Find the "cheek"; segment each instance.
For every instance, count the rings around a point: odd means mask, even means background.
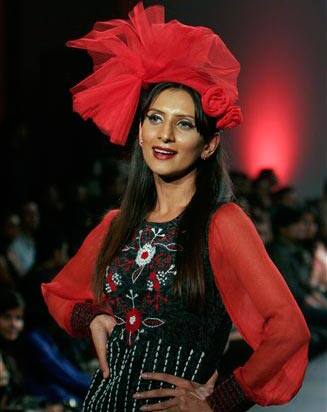
[[[17,332],[21,332],[23,330],[24,326],[24,321],[22,320],[17,320],[15,323],[15,328]]]
[[[193,136],[188,139],[184,139],[181,143],[179,147],[180,151],[179,150],[181,156],[186,157],[191,160],[191,159],[195,160],[199,158],[201,154],[203,148],[203,144],[200,138],[195,137]]]

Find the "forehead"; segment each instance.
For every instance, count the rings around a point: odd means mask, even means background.
[[[193,116],[195,115],[195,106],[192,98],[190,94],[186,91],[181,89],[177,89],[169,88],[159,93],[152,101],[149,108],[155,108],[167,112],[180,113],[187,114]]]
[[[12,317],[23,316],[24,312],[23,308],[21,307],[14,307],[16,308],[9,309],[5,311],[2,313],[0,313],[0,317]]]

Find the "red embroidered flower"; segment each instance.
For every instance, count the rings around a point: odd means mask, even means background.
[[[160,288],[160,284],[155,272],[151,272],[149,276],[149,279],[152,283],[154,291],[155,289],[157,292]]]
[[[113,279],[113,275],[111,271],[107,276],[106,279],[106,281],[109,286],[109,291],[113,291],[113,292],[117,290],[117,286]]]
[[[152,259],[155,254],[156,250],[156,247],[151,245],[150,243],[147,243],[144,245],[139,249],[135,260],[138,266],[141,267],[142,267],[149,263]]]
[[[133,308],[127,312],[126,317],[126,324],[125,326],[127,331],[131,333],[133,333],[137,331],[141,325],[142,321],[142,316],[140,312],[135,308]]]
[[[227,111],[227,112],[222,118],[217,121],[216,126],[219,129],[223,129],[232,128],[240,124],[243,120],[243,116],[241,110],[238,106],[231,106]]]
[[[227,94],[226,90],[221,87],[215,86],[211,87],[203,94],[201,99],[204,112],[208,115],[214,117],[218,116],[224,113],[230,104],[231,104],[229,95]]]

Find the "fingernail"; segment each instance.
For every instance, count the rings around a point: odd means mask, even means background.
[[[140,394],[139,393],[135,393],[134,395],[133,393],[133,398],[140,398]]]
[[[148,378],[148,374],[146,373],[142,373],[141,376],[141,378],[147,379]]]

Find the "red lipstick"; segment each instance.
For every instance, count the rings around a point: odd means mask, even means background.
[[[154,157],[158,159],[159,160],[168,160],[174,157],[177,153],[176,151],[171,149],[158,146],[153,146],[153,149],[152,147]]]

